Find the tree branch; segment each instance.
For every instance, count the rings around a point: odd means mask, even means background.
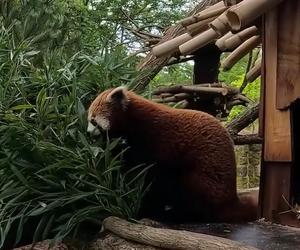
[[[249,108],[239,116],[230,122],[226,127],[231,135],[236,135],[242,130],[257,119],[259,114],[259,103],[257,103],[257,104]]]

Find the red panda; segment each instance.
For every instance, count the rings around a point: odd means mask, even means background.
[[[102,92],[89,107],[88,116],[88,132],[95,135],[99,134],[101,129],[114,136],[120,136],[126,139],[133,153],[133,158],[141,158],[142,161],[155,164],[150,174],[152,183],[151,188],[146,197],[141,210],[141,216],[162,220],[168,216],[172,219],[177,220],[217,221],[224,222],[238,222],[255,220],[257,216],[257,201],[250,197],[238,198],[236,187],[236,165],[233,142],[228,132],[216,118],[204,112],[172,108],[165,105],[156,103],[146,99],[128,90],[124,87],[119,87]]]

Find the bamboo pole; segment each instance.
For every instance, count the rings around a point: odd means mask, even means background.
[[[250,38],[243,43],[230,54],[222,63],[223,70],[226,71],[232,68],[234,64],[240,60],[243,57],[251,50],[258,46],[259,45],[261,41],[260,36],[254,36]]]
[[[194,36],[208,29],[209,28],[208,24],[216,18],[214,17],[210,17],[212,18],[208,18],[208,19],[197,22],[186,27],[187,30],[190,35]]]
[[[248,39],[253,36],[258,34],[258,30],[256,26],[252,26],[243,30],[238,33],[235,34],[229,38],[224,41],[224,44],[226,48],[230,50],[230,49],[234,49]]]
[[[237,4],[241,2],[243,0],[223,0],[224,4],[226,7],[230,7]]]
[[[277,5],[284,0],[244,0],[237,5],[230,8],[231,9],[227,11],[228,22],[232,30],[236,31],[239,30],[246,25]]]
[[[203,47],[213,41],[218,37],[218,34],[211,28],[201,33],[190,40],[186,42],[179,46],[179,51],[180,49],[181,54],[186,55],[191,54],[197,50]]]
[[[261,75],[261,68],[262,62],[260,58],[255,64],[249,71],[246,75],[246,78],[247,82],[252,82],[256,79]]]
[[[232,35],[233,36],[232,32],[229,32],[227,33],[216,41],[215,44],[221,51],[225,51],[226,49],[225,44],[225,40],[229,39]]]
[[[230,27],[228,23],[228,19],[226,13],[228,12],[226,11],[217,18],[208,25],[212,28],[212,29],[216,31],[216,32],[220,37],[224,35],[229,31],[230,31]]]
[[[227,9],[222,1],[213,5],[194,15],[181,20],[181,21],[178,22],[184,27],[192,24],[205,19],[217,16],[224,12]]]
[[[161,56],[173,53],[178,51],[178,46],[192,39],[192,37],[190,34],[186,33],[183,34],[174,38],[170,40],[160,44],[154,47],[152,50],[153,55],[157,57],[161,57]]]

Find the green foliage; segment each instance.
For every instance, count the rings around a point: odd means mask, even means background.
[[[189,63],[184,63],[180,64],[176,64],[165,68],[160,71],[155,77],[151,83],[152,87],[155,88],[161,86],[173,85],[180,84],[187,84],[185,85],[191,84],[192,80],[193,72],[193,65]]]
[[[78,18],[77,12],[82,8],[84,13],[88,11],[80,1],[52,1],[37,0],[33,1],[2,1],[0,23],[0,237],[0,249],[8,237],[12,237],[16,244],[30,225],[34,234],[33,241],[44,239],[54,235],[58,239],[63,238],[71,232],[75,233],[82,221],[92,221],[99,224],[104,217],[111,214],[126,217],[135,216],[139,208],[141,199],[145,191],[143,186],[146,167],[140,166],[129,172],[122,171],[122,159],[123,151],[119,152],[120,144],[118,140],[109,141],[106,137],[93,140],[85,133],[87,125],[86,108],[98,92],[106,88],[130,83],[135,76],[134,65],[134,58],[127,57],[123,45],[108,48],[99,42],[93,51],[89,46],[89,41],[86,41],[87,35],[77,36]],[[69,41],[76,37],[79,45],[89,48],[80,51],[78,46]],[[56,36],[52,34],[59,30],[63,31],[62,27],[66,27],[67,33]],[[43,30],[47,31],[47,39],[41,39]],[[76,19],[72,20],[68,13]]]

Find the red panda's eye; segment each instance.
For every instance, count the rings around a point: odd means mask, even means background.
[[[92,120],[90,121],[93,126],[97,127],[98,124],[97,123],[94,119],[90,119]]]

